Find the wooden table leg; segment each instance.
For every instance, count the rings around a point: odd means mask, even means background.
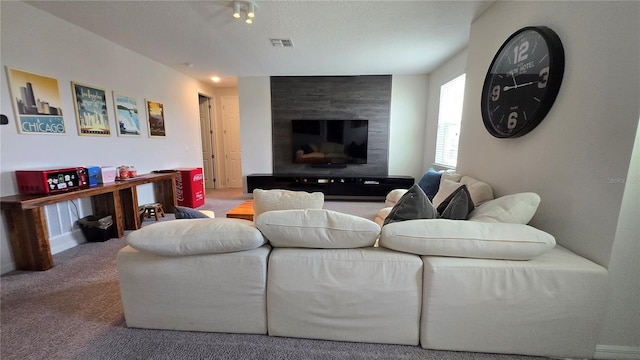
[[[154,183],[155,196],[158,202],[162,204],[165,212],[170,213],[174,213],[174,208],[177,204],[176,185],[174,178],[160,181]]]
[[[111,230],[112,237],[120,237],[124,236],[124,224],[123,213],[121,204],[119,191],[113,191],[107,193],[91,196],[94,213],[98,217],[104,217],[110,215],[112,216],[113,224]]]
[[[140,220],[140,215],[138,209],[138,205],[137,188],[134,186],[120,190],[120,198],[124,222],[124,229],[129,230],[136,230],[141,227]]]
[[[49,238],[46,222],[46,215],[43,207],[23,210],[17,209],[5,209],[4,211],[7,229],[11,244],[12,252],[17,270],[46,270],[51,269],[54,265],[50,247]]]

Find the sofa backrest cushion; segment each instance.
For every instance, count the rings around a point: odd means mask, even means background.
[[[486,202],[478,207],[469,214],[469,220],[485,222],[517,223],[522,224],[527,224],[534,216],[541,200],[538,194],[531,192],[526,192],[503,196]]]
[[[380,233],[380,226],[371,220],[352,215],[324,209],[308,209],[304,210],[282,210],[265,212],[256,218],[256,226],[274,247],[322,248],[326,249],[337,248],[356,248],[373,246]]]
[[[208,219],[194,219],[160,222],[146,226],[129,234],[127,238],[128,244],[137,250],[163,256],[177,256],[234,252],[255,249],[265,244],[266,240],[260,232],[251,221],[231,218],[210,218]]]
[[[473,202],[476,207],[487,201],[492,200],[494,197],[492,188],[487,183],[480,181],[468,176],[462,176],[459,182],[451,180],[451,175],[443,175],[438,192],[437,192],[432,201],[434,206],[438,207],[442,201],[461,186],[466,185]]]
[[[324,205],[324,194],[320,192],[309,193],[302,191],[278,190],[277,189],[271,190],[255,189],[253,192],[253,201],[254,219],[266,211],[278,210],[301,209],[321,209]]]
[[[462,221],[443,219],[433,219],[431,220],[414,220],[395,223],[383,226],[380,237],[379,245],[388,249],[422,255],[518,260],[528,260],[550,251],[555,245],[555,239],[552,235],[527,225],[519,224],[495,223],[487,223],[471,221]]]

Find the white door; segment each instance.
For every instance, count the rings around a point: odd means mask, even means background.
[[[224,158],[226,181],[227,188],[242,188],[241,152],[240,139],[239,101],[237,97],[229,97],[223,96],[221,100],[222,104],[223,142],[224,141]]]
[[[211,99],[205,96],[199,95],[199,104],[200,120],[202,144],[203,170],[205,188],[215,188],[214,143],[213,139],[214,137],[212,117],[212,112]]]

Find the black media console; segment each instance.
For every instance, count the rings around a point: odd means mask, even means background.
[[[356,177],[328,176],[287,175],[257,174],[247,175],[247,184],[248,192],[252,193],[254,189],[281,189],[314,192],[323,192],[326,199],[339,199],[384,200],[385,196],[392,190],[400,188],[409,189],[414,183],[414,178],[409,176],[373,176],[369,177],[363,176]]]

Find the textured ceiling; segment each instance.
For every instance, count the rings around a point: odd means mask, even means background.
[[[470,25],[494,1],[256,1],[257,8],[254,22],[251,26],[231,17],[233,6],[231,1],[73,1],[50,0],[46,1],[28,1],[29,4],[197,79],[207,81],[214,75],[222,76],[223,82],[218,86],[235,86],[235,76],[421,74],[429,72],[465,47],[468,40]],[[269,38],[292,39],[294,48],[272,47]]]

